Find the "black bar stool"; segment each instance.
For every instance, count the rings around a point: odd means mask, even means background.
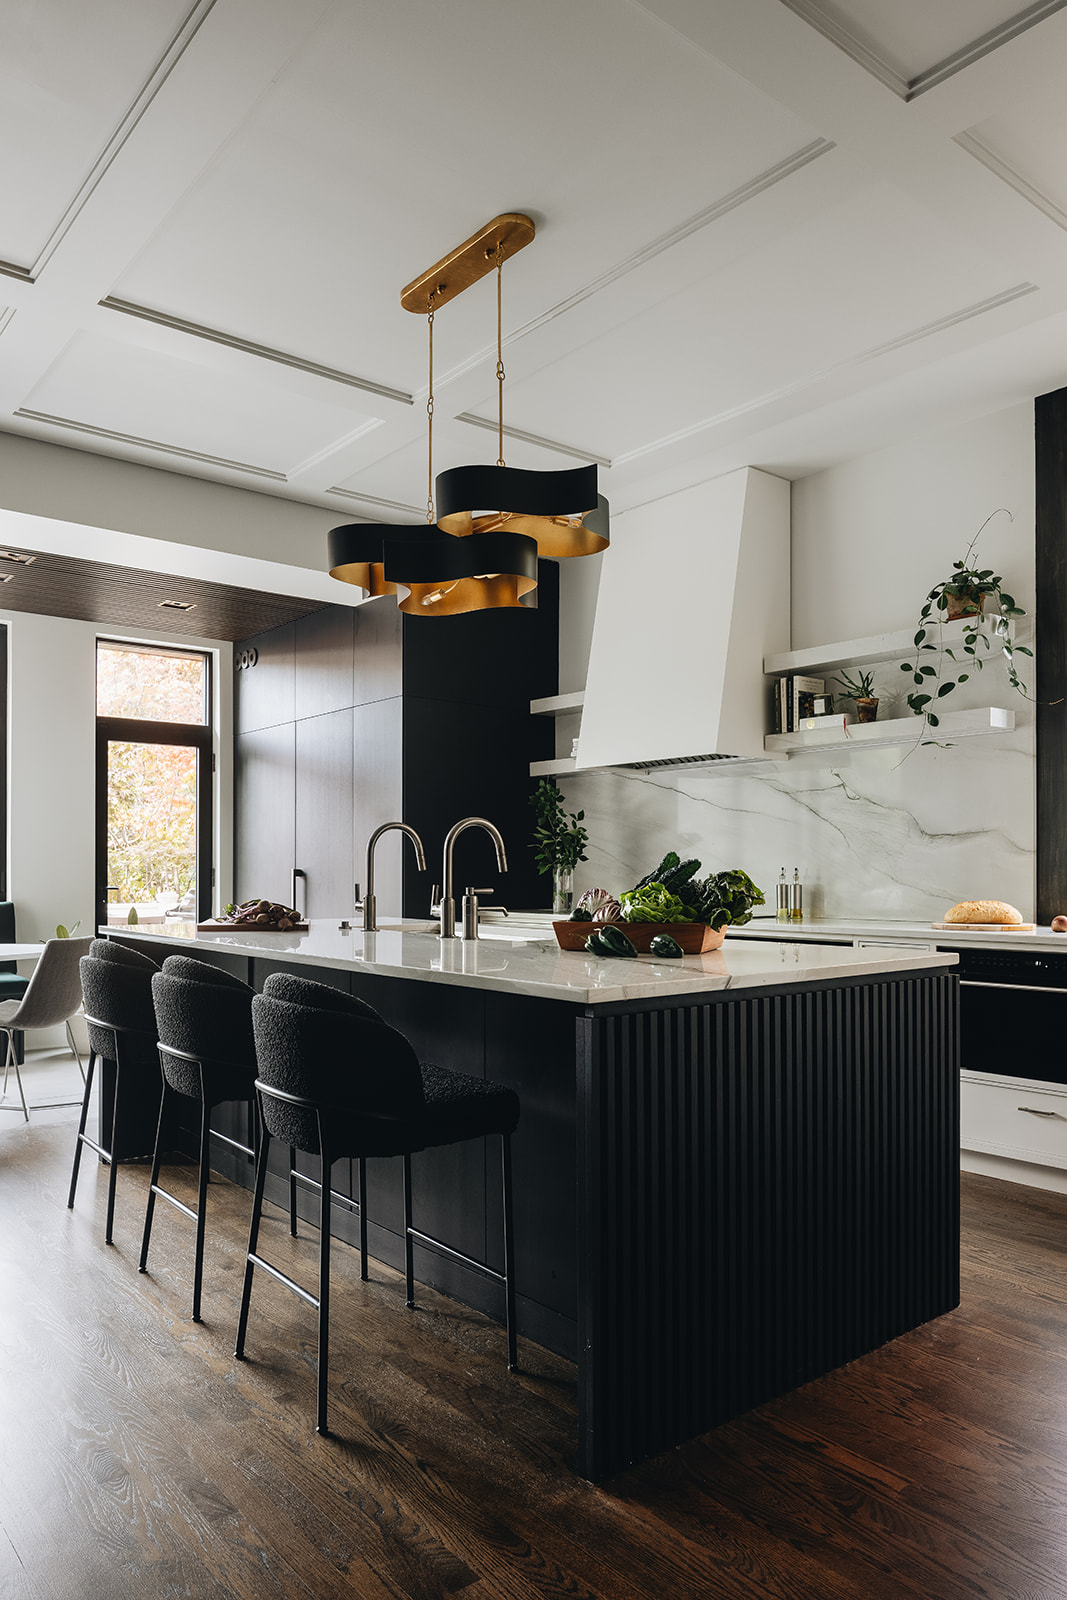
[[[112,1244],[117,1164],[132,1154],[148,1153],[131,1149],[129,1109],[133,1101],[157,1103],[159,1069],[150,979],[160,970],[156,962],[140,952],[105,939],[94,939],[79,964],[90,1049],[67,1207],[74,1207],[82,1150],[86,1145],[109,1165],[105,1243]],[[97,1060],[108,1062],[113,1067],[110,1146],[106,1148],[85,1132]]]
[[[404,1156],[405,1241],[407,1305],[414,1305],[413,1241],[420,1242],[504,1285],[509,1371],[517,1363],[512,1218],[510,1137],[519,1120],[519,1098],[507,1087],[419,1062],[409,1042],[365,1003],[338,990],[285,973],[275,973],[251,1004],[259,1073],[257,1085],[263,1122],[235,1356],[243,1359],[255,1267],[260,1266],[318,1311],[317,1432],[327,1434],[331,1190],[328,1176],[335,1161],[344,1157]],[[410,1156],[416,1151],[492,1135],[501,1137],[505,1271],[499,1272],[412,1228]],[[313,1295],[256,1252],[271,1137],[320,1158],[319,1295]]]
[[[241,980],[204,961],[174,954],[165,959],[162,971],[152,976],[151,989],[158,1040],[158,1057],[162,1075],[162,1090],[138,1270],[146,1273],[156,1196],[164,1199],[196,1224],[191,1319],[200,1322],[211,1136],[254,1160],[258,1145],[258,1115],[255,1096],[256,1063],[251,1018],[252,989]],[[200,1103],[200,1127],[197,1207],[193,1209],[159,1183],[160,1166],[177,1096]],[[238,1101],[248,1104],[249,1143],[243,1143],[210,1127],[211,1111],[219,1104]]]

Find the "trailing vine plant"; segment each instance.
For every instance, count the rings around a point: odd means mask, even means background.
[[[939,728],[938,708],[948,695],[987,663],[980,651],[990,652],[990,635],[981,628],[985,597],[993,596],[1001,614],[989,617],[1005,663],[1009,685],[1018,693],[1029,698],[1015,662],[1015,655],[1033,657],[1031,649],[1014,643],[1010,624],[1027,613],[1004,588],[1001,576],[979,566],[974,547],[991,519],[1002,511],[1013,521],[1010,511],[1000,507],[986,519],[972,539],[962,560],[954,561],[952,575],[933,586],[921,610],[913,641],[914,659],[901,663],[901,670],[912,675],[913,687],[906,700],[910,711],[923,718],[924,730]],[[942,626],[950,609],[962,616],[965,622],[960,656],[943,642]],[[945,661],[968,669],[946,678]],[[938,739],[922,739],[918,742],[948,748]],[[936,660],[926,658],[932,652]]]

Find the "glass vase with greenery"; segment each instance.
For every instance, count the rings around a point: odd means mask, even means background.
[[[568,814],[565,810],[562,796],[552,779],[541,778],[531,798],[536,820],[531,848],[535,851],[535,861],[540,872],[553,874],[553,912],[568,917],[573,907],[573,873],[578,862],[586,859],[585,846],[588,840],[588,831],[581,825],[584,819],[584,809]]]

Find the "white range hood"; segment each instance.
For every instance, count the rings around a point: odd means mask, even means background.
[[[683,765],[720,759],[763,757],[769,700],[763,657],[790,648],[790,484],[755,468],[744,468],[612,518],[612,544],[603,559],[575,769],[615,766]]]

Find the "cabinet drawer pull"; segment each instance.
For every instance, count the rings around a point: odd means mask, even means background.
[[[1023,1106],[1017,1106],[1018,1111],[1044,1118],[1058,1118],[1060,1114],[1050,1110],[1044,1110]]]
[[[1031,993],[1058,994],[1067,998],[1067,988],[1052,986],[1044,986],[1025,984],[1013,984],[967,979],[959,979],[960,987],[969,987],[1007,991],[1016,995],[1023,995]]]

